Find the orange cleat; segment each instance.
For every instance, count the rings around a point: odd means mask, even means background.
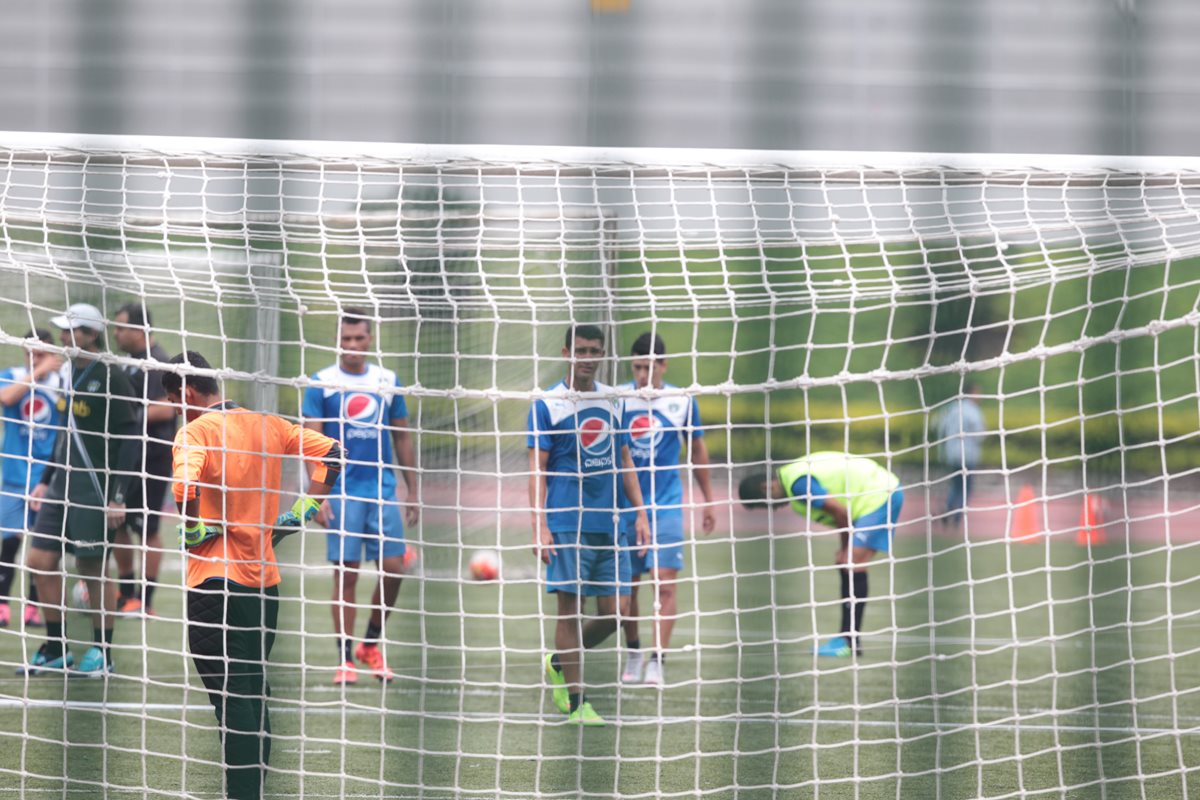
[[[373,644],[360,643],[354,653],[355,658],[370,670],[372,674],[381,681],[390,681],[395,677],[393,672],[386,666],[383,655],[378,646]]]
[[[355,664],[351,661],[347,661],[336,669],[333,681],[334,685],[353,684],[357,682],[358,674]]]

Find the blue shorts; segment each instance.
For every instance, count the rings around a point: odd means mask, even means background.
[[[902,509],[904,496],[902,490],[896,489],[892,493],[888,501],[875,510],[853,521],[852,545],[856,547],[865,547],[880,552],[889,552],[892,538]]]
[[[609,596],[630,594],[631,573],[628,549],[621,548],[611,532],[599,533],[570,533],[552,533],[556,549],[546,569],[547,592],[561,592],[585,596]]]
[[[666,569],[680,571],[684,569],[684,522],[682,509],[674,508],[660,511],[656,510],[650,516],[652,543],[643,556],[639,554],[635,530],[632,522],[623,527],[623,542],[630,553],[631,571],[634,577],[660,569]]]
[[[327,559],[333,563],[376,561],[381,558],[381,545],[383,558],[405,555],[404,529],[399,504],[394,498],[387,500],[348,498],[330,498],[333,516],[327,535]]]
[[[27,496],[23,487],[4,484],[0,489],[0,539],[5,539],[22,536],[25,531],[32,529],[35,514],[30,510],[26,501]]]

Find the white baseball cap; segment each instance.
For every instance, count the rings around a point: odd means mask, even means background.
[[[99,310],[93,305],[86,303],[76,303],[69,307],[64,315],[52,318],[49,322],[61,330],[83,328],[97,332],[103,332],[105,328],[105,321]]]

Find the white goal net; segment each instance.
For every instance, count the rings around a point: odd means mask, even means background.
[[[1200,575],[1200,163],[1064,157],[440,147],[0,134],[0,353],[4,483],[0,508],[8,615],[0,646],[0,797],[223,797],[232,709],[219,724],[210,702],[241,690],[202,684],[189,640],[188,552],[177,544],[174,498],[129,507],[129,519],[159,520],[160,540],[135,531],[109,548],[132,555],[132,568],[104,562],[121,614],[89,614],[78,581],[90,561],[35,542],[50,503],[28,518],[48,438],[71,450],[87,407],[126,401],[79,381],[90,360],[128,374],[215,377],[222,398],[302,424],[331,396],[347,419],[333,428],[383,448],[365,463],[347,441],[347,468],[373,469],[363,536],[385,556],[337,557],[317,520],[279,545],[278,617],[252,717],[271,721],[262,797],[1186,797],[1197,793]],[[545,658],[561,651],[560,601],[533,550],[531,480],[577,480],[553,465],[531,468],[529,426],[538,406],[575,409],[550,421],[585,449],[599,446],[582,419],[583,407],[618,407],[619,443],[684,443],[679,465],[644,470],[648,505],[676,508],[679,541],[661,514],[649,555],[682,560],[640,578],[637,609],[618,612],[623,630],[604,638],[605,591],[566,626],[587,644],[573,708],[587,703],[608,724],[588,727],[556,707]],[[840,533],[802,503],[755,511],[737,502],[744,477],[772,475],[792,494],[793,466],[814,452],[865,457],[896,476],[904,504],[894,525],[867,531],[870,514],[890,503],[811,468],[807,486],[845,504],[858,558],[872,556],[860,578],[836,562]],[[163,401],[142,388],[137,431],[100,430],[105,446],[136,445],[137,466],[61,467],[69,483],[128,481],[144,497],[157,477],[151,414]],[[83,353],[54,320],[82,302],[106,321],[98,354]],[[666,385],[634,386],[633,344],[647,332],[665,343]],[[403,574],[394,607],[374,596],[396,533],[383,508],[405,517]],[[287,458],[279,491],[263,488],[264,502],[285,512],[308,485],[300,459]],[[594,356],[599,389],[558,396],[553,387]],[[605,352],[566,348],[570,325],[598,325]],[[27,669],[49,641],[64,642],[76,663]],[[629,483],[608,472],[612,497],[593,507],[614,515]],[[346,331],[362,323],[368,336],[362,373]],[[639,549],[617,536],[595,556],[617,560]],[[184,349],[204,355],[210,370],[165,363]],[[28,596],[65,575],[64,598]],[[80,669],[94,645],[113,671]],[[59,385],[37,362],[67,358]],[[678,470],[678,497],[651,497]],[[343,525],[351,516],[349,477],[341,488]],[[394,493],[378,461],[399,467]],[[656,407],[647,430],[630,410]],[[233,610],[237,586],[213,589]],[[231,610],[215,628],[237,637]],[[138,352],[149,333],[162,356]],[[394,677],[380,682],[372,650]]]

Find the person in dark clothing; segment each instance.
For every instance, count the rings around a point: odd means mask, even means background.
[[[92,677],[114,672],[111,648],[117,599],[111,583],[104,580],[111,536],[125,520],[128,485],[138,460],[140,419],[128,378],[121,369],[100,359],[106,323],[98,310],[87,303],[73,304],[65,314],[50,320],[60,331],[61,345],[78,351],[71,365],[69,383],[59,401],[66,425],[57,438],[54,456],[31,494],[30,507],[37,513],[26,563],[37,582],[47,628],[47,639],[19,674],[38,674],[69,669],[75,662],[66,644],[62,606],[64,579],[61,569],[64,554],[74,553],[78,569],[86,583],[92,612],[94,644],[79,661],[78,672]]]
[[[175,410],[166,400],[161,371],[128,365],[125,370],[143,413],[143,452],[129,491],[126,522],[116,533],[113,547],[119,582],[118,613],[153,615],[152,601],[163,553],[159,529],[163,506],[172,471],[172,449],[177,423]],[[152,316],[142,303],[134,302],[121,307],[114,316],[114,339],[121,350],[137,359],[151,358],[165,364],[170,357],[151,335]],[[141,563],[144,582],[140,587],[135,570],[133,536],[141,538]]]

